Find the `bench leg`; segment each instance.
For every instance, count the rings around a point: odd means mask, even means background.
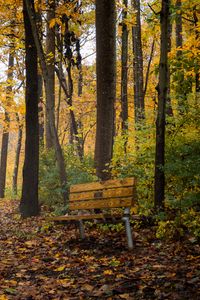
[[[133,242],[131,229],[129,215],[130,211],[129,209],[125,209],[125,214],[123,218],[122,219],[125,223],[125,228],[127,237],[128,247],[129,249],[133,249]]]
[[[85,238],[85,234],[83,222],[81,219],[79,222],[79,230],[81,239],[84,239]]]
[[[125,224],[127,238],[128,246],[129,249],[133,249],[133,243],[132,234],[131,230],[130,221],[128,217],[126,217],[124,218]]]

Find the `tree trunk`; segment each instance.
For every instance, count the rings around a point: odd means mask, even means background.
[[[153,41],[152,42],[150,56],[148,62],[146,73],[145,81],[144,90],[144,98],[145,100],[146,92],[147,90],[149,77],[151,64],[153,58],[155,45],[155,37],[153,37]]]
[[[43,148],[44,146],[44,116],[43,99],[43,81],[42,74],[38,74],[38,89],[39,105],[39,136],[40,144]]]
[[[12,190],[13,194],[16,195],[17,195],[17,189],[18,191],[17,184],[18,174],[19,164],[20,156],[22,141],[23,130],[22,129],[22,124],[20,124],[20,122],[18,114],[16,114],[16,118],[19,125],[18,134],[17,146],[16,151],[14,167],[13,173]]]
[[[95,155],[96,173],[99,178],[103,180],[110,178],[109,164],[110,164],[112,157],[114,127],[114,106],[116,94],[116,23],[115,0],[106,1],[108,0],[96,0],[96,55],[97,91],[97,119],[96,134]]]
[[[60,114],[60,109],[62,94],[62,87],[59,81],[58,99],[58,102],[56,110],[56,129],[58,134],[59,134],[59,130]],[[60,53],[59,60],[58,68],[59,70],[59,75],[62,71],[62,67],[63,53],[63,35],[60,40],[59,38],[59,43],[60,41],[58,48]],[[59,33],[56,27],[56,35],[58,38]]]
[[[128,101],[127,92],[128,72],[128,31],[126,23],[128,4],[128,0],[123,0],[123,5],[124,5],[122,13],[122,34],[121,41],[122,39],[121,59],[121,106],[122,130],[122,134],[123,136],[125,133],[124,149],[126,153],[127,138],[126,135],[128,128]]]
[[[6,110],[7,108],[5,107],[5,122],[3,130],[2,140],[1,153],[0,176],[0,198],[4,198],[5,196],[6,177],[7,163],[8,150],[9,136],[9,126],[10,120],[8,112]],[[13,45],[11,45],[10,48],[9,52],[8,65],[8,74],[7,81],[8,85],[6,91],[7,95],[6,96],[6,101],[7,101],[6,105],[9,107],[11,104],[12,94],[11,96],[12,90],[13,71],[14,61],[14,57],[12,52],[13,50]]]
[[[50,122],[53,122],[55,125],[55,33],[54,28],[50,28],[49,23],[54,17],[55,19],[55,0],[48,0],[47,7],[48,7],[47,14],[47,27],[46,48],[47,69],[48,75],[48,84],[46,87],[46,145],[47,149],[49,149],[53,147],[53,139],[52,135]],[[52,118],[52,120],[49,120],[50,115]],[[51,111],[51,113],[48,112]]]
[[[83,88],[83,80],[82,63],[82,57],[80,51],[80,42],[79,37],[76,42],[77,61],[78,75],[78,97],[81,97]],[[80,138],[79,136],[79,141],[81,154],[81,158],[85,157],[84,156],[84,146],[83,129],[83,125],[81,120],[79,118],[78,125],[77,123],[79,131],[80,129],[79,135],[81,134]]]
[[[64,204],[66,204],[68,196],[67,183],[67,177],[65,169],[65,163],[63,154],[62,150],[55,125],[55,120],[53,123],[54,117],[54,111],[51,109],[47,111],[49,115],[48,118],[50,122],[50,126],[51,134],[53,141],[59,173],[61,186],[62,190],[63,200]],[[26,3],[28,15],[31,23],[31,26],[35,43],[40,61],[40,63],[44,80],[44,84],[46,96],[52,96],[47,92],[50,84],[51,84],[51,79],[49,82],[49,76],[48,71],[47,64],[42,46],[38,33],[35,20],[35,15],[34,6],[30,6],[30,0],[24,0]],[[50,103],[54,103],[52,102],[50,101]]]
[[[74,33],[74,32],[69,30],[69,20],[68,16],[65,15],[64,21],[65,25],[64,43],[65,47],[65,57],[67,61],[67,66],[68,82],[64,85],[69,88],[65,90],[68,92],[66,93],[65,93],[67,97],[67,102],[70,107],[73,106],[73,98],[74,84],[71,71],[72,67],[74,63],[73,53],[72,50],[73,44],[76,40],[77,61],[76,64],[80,71],[81,60],[80,49],[80,44]],[[74,111],[70,109],[70,139],[69,141],[72,145],[75,141],[75,146],[77,150],[77,153],[81,161],[83,159],[82,146],[81,140],[79,137],[78,127],[78,123],[76,120],[75,116]],[[63,78],[64,78],[63,74],[59,73],[60,76],[61,74]],[[66,81],[65,78],[64,81]]]
[[[10,120],[7,112],[5,112],[5,121],[4,119],[5,124],[3,130],[2,139],[1,152],[1,156],[0,175],[0,198],[4,198],[5,196],[6,177],[7,164],[8,148],[9,137],[9,133],[8,128],[9,130],[9,124]]]
[[[167,115],[172,117],[173,115],[173,113],[171,101],[171,86],[170,79],[171,81],[170,71],[170,67],[168,64],[168,81],[167,85],[168,87],[167,94],[166,109],[166,113]],[[168,34],[168,53],[172,52],[171,51],[171,45],[172,29],[172,25],[171,21],[172,23],[170,16],[169,17]],[[171,0],[169,0],[169,7],[171,4]]]
[[[40,144],[43,148],[44,146],[44,132],[45,128],[44,123],[44,114],[43,95],[43,78],[41,72],[41,70],[39,70],[38,77],[38,88],[39,106],[39,138]],[[38,9],[36,13],[36,20],[40,38],[41,42],[43,39],[43,34],[42,17],[41,4],[41,0],[39,0],[38,3]]]
[[[20,211],[22,217],[27,217],[34,216],[39,214],[38,191],[38,180],[39,158],[39,133],[38,110],[38,79],[37,56],[37,50],[34,41],[29,15],[28,16],[26,1],[24,0],[23,3],[23,11],[25,31],[25,41],[26,57],[25,61],[26,71],[26,89],[25,93],[26,107],[26,130],[25,153],[25,157],[23,169],[23,174],[22,195],[20,205]],[[29,5],[33,5],[34,1],[29,1]]]
[[[169,0],[162,0],[162,6],[160,15],[161,39],[160,52],[159,75],[159,81],[157,89],[158,91],[158,110],[156,124],[156,144],[155,167],[155,174],[154,193],[155,191],[154,199],[154,203],[155,209],[159,210],[164,208],[164,200],[165,178],[164,168],[165,160],[165,120],[167,95],[168,71],[168,37],[169,15]]]
[[[176,3],[176,7],[179,12],[176,17],[176,46],[178,49],[176,53],[176,58],[179,65],[179,67],[176,72],[177,72],[177,79],[178,77],[176,91],[176,96],[178,100],[178,109],[180,114],[182,114],[184,111],[186,105],[187,99],[187,91],[185,90],[184,81],[184,71],[182,63],[182,48],[183,44],[182,27],[182,16],[180,12],[182,8],[182,0],[177,0]]]
[[[198,64],[195,69],[195,89],[196,95],[195,100],[196,98],[196,104],[198,104],[200,99],[200,72]],[[193,8],[194,25],[195,27],[195,37],[197,41],[199,41],[200,33],[198,23],[199,25],[199,20],[197,12],[197,7],[196,4]]]
[[[81,144],[78,135],[78,127],[75,116],[74,111],[70,109],[70,116],[71,128],[71,134],[74,138],[76,140],[77,152],[79,156],[80,160],[82,160],[82,153]],[[70,93],[68,92],[68,88],[65,76],[61,66],[58,70],[58,68],[55,68],[58,79],[66,97],[66,101],[70,108],[72,101],[71,103]]]
[[[140,124],[140,123],[145,117],[144,93],[143,74],[143,55],[142,51],[141,30],[140,9],[140,0],[132,0],[132,4],[135,11],[136,17],[136,22],[132,29],[133,49],[133,56],[134,54],[133,63],[133,67],[134,89],[134,101],[135,121],[135,125]]]

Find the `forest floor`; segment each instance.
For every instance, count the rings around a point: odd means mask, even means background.
[[[163,242],[155,238],[154,228],[134,229],[134,238],[135,242],[134,249],[129,252],[126,248],[126,243],[124,231],[118,232],[103,232],[94,227],[86,229],[87,237],[86,241],[80,241],[78,232],[73,226],[55,225],[46,221],[44,215],[37,217],[22,220],[17,212],[17,201],[0,200],[0,300],[13,299],[25,300],[66,299],[127,299],[166,299],[195,300],[200,299],[200,246],[188,238],[181,241]]]

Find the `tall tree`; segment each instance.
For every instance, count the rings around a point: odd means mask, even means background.
[[[44,146],[44,133],[45,129],[44,122],[44,113],[43,96],[43,78],[41,72],[39,72],[38,77],[38,88],[39,106],[39,136],[40,144],[43,148]]]
[[[7,107],[11,106],[12,92],[12,86],[14,61],[13,48],[13,42],[12,42],[9,49],[8,68],[7,82],[6,95],[6,100],[7,102],[4,109],[5,109],[5,114],[3,131],[2,138],[1,152],[0,173],[0,198],[4,198],[5,194],[6,177],[7,163],[8,152],[9,134],[9,127],[10,119],[9,114],[7,110]]]
[[[2,137],[1,152],[0,177],[0,198],[4,198],[5,196],[6,178],[7,162],[8,152],[9,134],[9,126],[10,120],[9,115],[6,111],[5,114],[4,123]]]
[[[200,97],[200,70],[198,62],[197,65],[195,69],[195,86],[196,96],[195,94],[196,103],[199,103]],[[193,8],[193,12],[194,24],[195,37],[196,41],[199,41],[200,34],[199,25],[198,8],[196,4]],[[198,46],[198,49],[200,49],[200,46]]]
[[[135,120],[135,124],[139,124],[141,120],[145,118],[144,92],[143,68],[143,54],[142,50],[141,29],[140,7],[140,0],[132,0],[132,5],[135,11],[135,23],[132,29],[133,49],[133,67],[134,89],[134,102]]]
[[[61,61],[58,69],[56,67],[56,72],[61,86],[63,90],[66,97],[66,101],[69,106],[70,112],[70,138],[69,140],[72,145],[75,141],[75,148],[81,161],[83,157],[82,140],[79,134],[79,125],[76,119],[75,114],[72,108],[73,104],[74,83],[72,70],[74,66],[77,66],[79,73],[82,77],[82,71],[80,49],[80,44],[79,37],[77,37],[74,31],[70,29],[70,24],[71,18],[65,13],[62,18],[63,25],[65,29],[63,37],[64,37],[64,44],[63,42],[63,38],[58,35],[57,36],[58,49],[60,53]],[[73,5],[73,13],[80,14],[81,2],[77,1],[74,3],[77,5]],[[67,81],[64,74],[63,69],[62,63],[62,58],[64,58],[66,68],[67,72]],[[74,56],[73,49],[77,50],[76,51],[76,57]],[[80,87],[79,85],[78,92],[79,92]],[[63,53],[63,49],[64,51],[64,56]]]
[[[122,12],[122,34],[121,41],[122,39],[121,59],[121,65],[122,63],[121,70],[121,109],[122,127],[122,131],[123,135],[128,129],[128,93],[127,89],[128,77],[128,31],[126,21],[127,16],[128,2],[127,0],[123,0],[123,7],[124,5]],[[126,152],[126,147],[127,141],[126,139],[124,146]]]
[[[186,104],[187,94],[185,87],[184,80],[184,71],[182,63],[182,49],[183,45],[182,24],[182,16],[181,12],[182,6],[182,0],[177,0],[176,3],[176,7],[178,14],[177,12],[176,19],[176,45],[177,49],[176,56],[177,62],[178,67],[176,71],[178,80],[177,79],[176,95],[178,99],[178,109],[180,113],[182,113]]]
[[[154,195],[154,203],[155,209],[159,210],[164,208],[164,202],[165,180],[164,166],[165,162],[165,123],[166,109],[168,82],[168,42],[169,10],[169,0],[162,0],[162,6],[160,14],[160,26],[161,30],[160,47],[159,77],[159,80],[157,88],[158,94],[158,108],[156,124],[156,143],[155,166],[155,172]]]
[[[171,82],[170,84],[171,76],[170,71],[170,67],[168,64],[168,80],[167,87],[168,85],[167,95],[166,110],[166,114],[169,116],[173,116],[173,113],[171,101]],[[172,21],[170,16],[169,14],[168,34],[168,53],[172,52],[171,51],[172,45],[171,41],[172,35]],[[169,7],[171,4],[171,0],[169,0]],[[170,12],[168,13],[170,14]]]
[[[15,158],[13,174],[12,187],[12,191],[14,195],[17,195],[17,189],[18,191],[17,184],[18,175],[19,165],[20,155],[22,142],[23,130],[23,124],[20,120],[19,115],[20,114],[16,113],[16,118],[18,125],[18,135],[16,151]]]
[[[26,72],[26,88],[25,92],[26,112],[25,123],[26,121],[26,130],[25,153],[25,157],[23,169],[23,174],[22,195],[20,205],[20,212],[23,217],[27,217],[34,216],[39,214],[38,189],[38,180],[39,158],[39,133],[38,110],[38,63],[37,50],[35,44],[29,15],[27,9],[26,1],[24,0],[23,3],[23,12],[25,32],[25,44],[26,56],[25,60]],[[30,0],[29,3],[32,7],[34,5],[34,1]]]
[[[99,178],[103,180],[110,178],[109,166],[112,156],[113,143],[114,125],[114,107],[116,92],[116,21],[115,0],[96,0],[96,63],[97,85],[97,117],[96,134],[95,155],[96,173]]]
[[[146,95],[148,83],[149,79],[150,71],[151,63],[153,58],[155,46],[155,38],[154,36],[152,42],[151,47],[150,54],[147,66],[146,74],[145,78],[144,91],[144,100]]]
[[[80,97],[82,96],[83,88],[83,77],[82,62],[82,58],[80,50],[81,49],[80,40],[78,37],[76,43],[76,47],[77,57],[76,57],[78,72],[78,88],[77,86],[78,92],[78,97]],[[79,129],[82,132],[80,133],[79,134],[80,138],[79,139],[80,148],[81,152],[82,152],[80,157],[83,158],[84,156],[84,140],[82,131],[83,129],[83,124],[81,120],[82,119],[79,119],[77,124]]]
[[[39,136],[40,144],[43,148],[44,146],[45,130],[44,117],[45,111],[43,101],[43,78],[41,70],[39,68],[38,77],[38,87],[39,107]],[[38,9],[36,13],[36,20],[39,34],[41,42],[43,39],[43,28],[42,19],[41,0],[39,0],[38,3]],[[50,40],[53,34],[50,30],[49,27],[49,23],[47,26],[47,40]],[[46,46],[48,54],[52,52],[51,51],[50,45],[48,48],[48,42],[46,42]],[[53,62],[54,64],[54,55],[50,60],[50,68],[49,66],[50,70]],[[47,19],[49,20],[52,13],[50,9],[50,13],[49,10],[47,14]],[[48,134],[50,140],[49,126],[48,127]],[[46,144],[51,145],[51,141],[49,141],[49,143],[46,141]],[[53,41],[53,45],[52,47],[54,50],[54,46],[55,44]],[[46,105],[45,109],[48,106]],[[46,140],[48,140],[47,136]],[[51,78],[53,77],[52,75]]]
[[[43,49],[42,44],[40,39],[36,22],[36,16],[34,8],[34,1],[32,6],[30,0],[24,0],[26,4],[27,11],[29,18],[33,36],[39,59],[44,81],[44,85],[45,89],[46,97],[53,97],[55,96],[49,93],[48,94],[49,86],[51,83],[51,81],[49,81],[50,76],[49,75],[49,71],[47,65],[48,61],[46,59]],[[66,188],[67,182],[67,177],[65,167],[65,163],[63,154],[61,146],[59,140],[58,135],[55,124],[55,119],[54,110],[50,109],[46,112],[48,112],[48,116],[51,133],[54,148],[58,167],[61,185],[62,189],[63,201],[66,205],[68,194],[68,192]],[[53,101],[49,100],[51,104]]]
[[[47,62],[48,80],[48,84],[46,90],[46,142],[46,146],[48,149],[53,147],[53,139],[52,135],[50,122],[56,123],[55,122],[55,32],[54,27],[50,27],[50,21],[55,18],[55,0],[48,0],[47,3],[47,27],[46,32],[47,30],[46,41],[46,56]],[[52,118],[52,120],[49,120],[50,115]],[[51,111],[51,113],[48,112]]]

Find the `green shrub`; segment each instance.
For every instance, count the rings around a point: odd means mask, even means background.
[[[194,209],[190,209],[182,213],[181,213],[176,216],[175,215],[173,219],[169,219],[169,215],[168,217],[166,213],[164,218],[163,219],[158,221],[158,225],[156,233],[156,237],[159,238],[163,238],[167,240],[173,239],[177,239],[184,236],[186,233],[194,237],[196,241],[200,239],[200,213],[193,210]]]
[[[142,128],[138,133],[137,142],[138,140],[138,146],[130,142],[135,141],[135,137],[128,135],[129,141],[127,149],[127,153],[124,153],[124,137],[117,137],[115,141],[114,149],[114,153],[111,168],[112,166],[112,170],[113,176],[125,178],[126,177],[137,177],[137,193],[139,208],[139,213],[146,215],[150,214],[152,210],[153,206],[153,189],[154,167],[155,148],[154,141],[154,136],[155,130],[154,126],[149,125]]]
[[[187,229],[189,233],[190,234],[194,236],[197,240],[200,240],[200,213],[194,210],[195,209],[190,209],[182,215],[182,217],[183,223]]]
[[[165,167],[166,181],[166,195],[167,205],[181,209],[186,209],[190,207],[200,207],[200,172],[199,174],[200,166],[200,151],[199,126],[200,124],[198,116],[200,111],[197,107],[186,114],[179,118],[174,119],[172,123],[168,125],[168,128],[166,144],[166,163]]]
[[[163,221],[158,222],[158,225],[156,233],[156,237],[161,239],[164,238],[165,240],[169,240],[173,239],[177,240],[178,239],[184,235],[184,230],[180,224],[177,218],[173,220],[169,220]]]
[[[60,185],[59,176],[55,155],[53,150],[51,151],[43,151],[40,156],[39,182],[39,194],[40,202],[56,209],[58,214],[62,212],[63,208],[62,189]],[[71,146],[64,149],[64,153],[66,165],[67,181],[68,186],[66,188],[73,184],[83,183],[93,181],[96,179],[94,175],[93,162],[92,158],[90,156],[86,156],[81,163]]]

